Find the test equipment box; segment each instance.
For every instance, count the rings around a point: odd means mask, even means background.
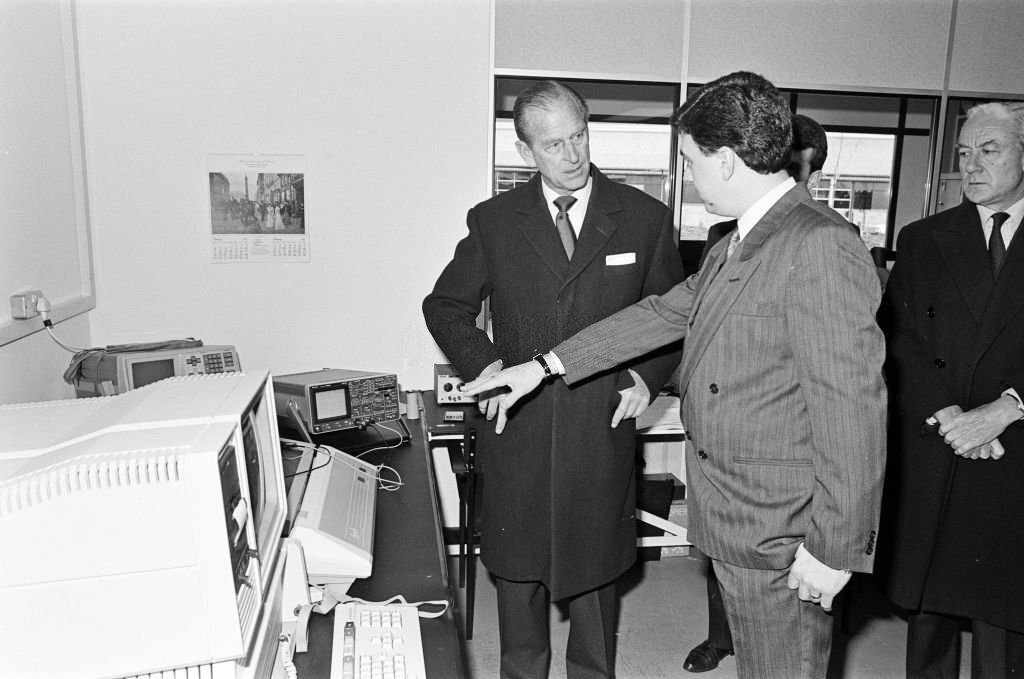
[[[477,397],[464,394],[458,389],[465,382],[452,364],[434,364],[436,402],[440,405],[447,404],[468,404],[477,402]]]
[[[318,434],[341,430],[364,427],[371,423],[395,420],[400,418],[398,378],[396,374],[340,369],[323,369],[315,371],[274,376],[275,403],[280,417],[285,417],[289,414],[299,417],[309,433]]]

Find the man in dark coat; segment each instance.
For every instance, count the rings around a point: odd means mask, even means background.
[[[648,295],[665,292],[683,277],[675,246],[671,214],[665,205],[636,189],[612,181],[590,164],[587,105],[575,91],[551,81],[532,86],[517,98],[514,117],[520,155],[540,170],[528,184],[489,199],[468,211],[468,232],[422,305],[427,324],[438,345],[463,376],[471,378],[496,372],[504,364],[518,364],[592,323]],[[570,632],[566,660],[569,677],[613,677],[617,600],[613,582],[636,560],[635,486],[635,418],[667,382],[680,357],[679,345],[654,353],[571,388],[560,382],[524,401],[514,415],[521,425],[512,435],[497,437],[491,427],[479,432],[478,459],[482,476],[481,559],[497,582],[502,677],[545,677],[549,666],[549,601],[569,600]],[[493,340],[475,323],[484,299],[490,299]],[[493,417],[497,404],[485,397],[479,407]]]
[[[958,677],[960,620],[971,621],[973,677],[1003,677],[1024,669],[1020,663],[1024,637],[1024,433],[1020,397],[1024,392],[1024,249],[1015,236],[1024,215],[1024,104],[982,104],[969,112],[957,144],[965,203],[907,226],[899,235],[896,259],[886,292],[881,318],[889,336],[887,370],[892,400],[893,463],[886,487],[896,506],[887,523],[893,526],[889,595],[896,604],[908,610],[907,677]]]

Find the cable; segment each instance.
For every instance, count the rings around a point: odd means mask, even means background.
[[[375,478],[380,490],[391,492],[399,490],[405,484],[401,479],[400,473],[392,467],[385,465],[371,465],[376,469]],[[344,452],[323,444],[321,447],[328,451],[334,460],[351,467],[356,468],[352,462],[344,457],[337,454]],[[381,470],[387,470],[395,475],[395,479],[386,479],[381,477]],[[358,458],[358,456],[351,456],[345,453],[345,456]]]
[[[394,604],[409,605],[418,608],[425,605],[436,606],[440,606],[442,610],[433,612],[418,610],[418,614],[419,618],[432,619],[443,616],[447,611],[450,605],[447,600],[431,600],[415,602],[408,602],[403,595],[396,595],[388,599],[381,601],[369,601],[358,598],[350,598],[337,602],[342,604],[349,603],[354,603],[383,606]]]
[[[52,322],[50,318],[51,305],[45,296],[41,296],[37,299],[36,308],[42,320],[44,327],[55,343],[63,349],[71,353],[77,353],[85,350],[85,349],[68,345],[64,343],[57,337],[52,328]]]
[[[310,469],[285,475],[285,478],[290,478],[304,474],[310,474],[329,465],[332,460],[358,470],[363,471],[352,462],[350,458],[359,458],[324,444],[308,444],[290,439],[281,439],[282,444],[292,449],[300,448],[305,449],[312,449],[314,456]],[[379,489],[388,492],[395,492],[405,485],[399,472],[391,466],[385,465],[373,465],[369,463],[364,463],[375,469],[374,478]],[[322,452],[328,453],[328,461],[315,465],[316,456]],[[381,472],[391,474],[395,478],[386,478]]]
[[[366,422],[366,427],[372,427],[380,439],[383,445],[376,446],[360,452],[353,456],[358,458],[375,451],[394,449],[403,446],[406,440],[405,436],[398,430],[386,425],[380,423],[375,420],[370,420]],[[391,432],[398,437],[396,441],[389,443],[382,432],[381,434],[381,429]]]

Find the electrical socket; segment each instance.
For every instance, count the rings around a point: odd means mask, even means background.
[[[11,318],[19,320],[31,319],[39,315],[39,311],[37,307],[39,301],[43,296],[42,292],[38,290],[31,290],[24,292],[15,294],[10,297]]]

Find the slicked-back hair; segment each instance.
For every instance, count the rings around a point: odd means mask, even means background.
[[[1014,130],[1017,142],[1024,151],[1024,102],[988,102],[973,106],[967,112],[967,120],[980,113],[985,112],[1012,119],[1014,124]]]
[[[826,132],[818,122],[808,116],[800,114],[793,114],[792,118],[793,134],[793,143],[792,147],[794,151],[802,151],[808,148],[814,148],[814,153],[809,164],[810,172],[820,171],[826,162],[828,148]]]
[[[689,134],[704,154],[708,155],[723,147],[731,148],[752,170],[762,174],[769,174],[786,169],[789,161],[793,137],[790,111],[786,102],[772,83],[760,75],[740,70],[719,78],[701,87],[678,108],[672,117],[672,124],[680,134]]]
[[[584,98],[572,88],[568,86],[553,80],[545,80],[533,84],[519,94],[513,107],[513,122],[518,139],[526,144],[530,143],[527,119],[530,110],[540,110],[549,111],[564,103],[568,103],[580,116],[585,123],[589,118],[589,108]]]

